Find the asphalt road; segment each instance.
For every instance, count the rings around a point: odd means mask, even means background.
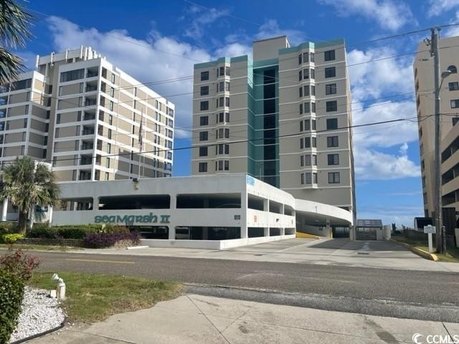
[[[459,322],[459,277],[457,273],[375,269],[331,265],[325,266],[300,264],[226,260],[141,256],[102,255],[47,252],[33,252],[41,258],[40,270],[52,272],[71,271],[128,275],[163,280],[171,280],[189,284],[189,292],[220,296],[325,309],[391,316]]]

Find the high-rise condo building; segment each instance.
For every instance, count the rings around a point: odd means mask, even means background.
[[[5,164],[22,155],[27,155],[37,160],[51,162],[58,181],[111,180],[141,177],[165,177],[171,174],[173,154],[174,122],[174,104],[130,76],[112,64],[90,47],[83,47],[75,50],[68,50],[63,53],[37,57],[36,70],[21,74],[19,80],[2,86],[0,90],[0,163]]]
[[[441,76],[440,97],[441,113],[440,111],[441,139],[440,151],[441,155],[441,188],[443,215],[443,223],[446,227],[447,234],[453,234],[459,209],[459,124],[459,77],[457,70],[459,63],[459,37],[439,39],[439,51]],[[424,216],[435,218],[435,170],[434,166],[435,160],[435,128],[434,61],[430,54],[430,47],[424,41],[419,45],[413,67],[414,72],[420,151],[424,208]]]
[[[351,126],[352,120],[350,90],[347,72],[345,46],[342,40],[318,43],[306,42],[294,47],[290,46],[287,37],[283,36],[253,42],[253,57],[245,56],[222,58],[212,62],[196,64],[194,68],[193,111],[193,138],[192,169],[193,175],[228,173],[246,173],[290,193],[296,198],[330,204],[354,212],[354,179]]]

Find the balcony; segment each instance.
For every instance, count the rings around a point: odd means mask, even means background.
[[[93,135],[95,132],[94,126],[83,126],[82,135]]]

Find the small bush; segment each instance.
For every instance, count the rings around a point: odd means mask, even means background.
[[[92,248],[105,248],[114,246],[122,242],[126,243],[126,242],[130,245],[138,245],[140,242],[140,236],[138,232],[132,231],[134,232],[120,232],[98,233],[88,233],[84,239],[84,243],[85,247]]]
[[[13,332],[17,326],[18,318],[21,312],[21,305],[24,293],[24,281],[19,277],[5,270],[0,268],[0,310],[1,308],[0,317],[0,343],[8,343]]]
[[[28,237],[33,238],[60,239],[84,239],[87,234],[94,233],[118,233],[120,232],[129,233],[129,228],[121,226],[91,224],[89,225],[75,225],[55,226],[51,227],[42,225],[34,226],[33,230],[29,233]]]
[[[39,266],[39,261],[38,257],[31,256],[26,254],[21,250],[14,251],[14,253],[0,257],[0,269],[9,273],[17,277],[25,282],[29,280],[32,276],[33,270]]]
[[[14,222],[0,222],[0,235],[2,234],[13,233],[15,232],[17,228],[17,224]]]
[[[24,234],[12,233],[10,234],[1,234],[0,237],[0,243],[9,244],[13,244],[18,240],[20,240],[24,238]]]

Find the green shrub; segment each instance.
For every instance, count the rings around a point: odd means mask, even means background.
[[[92,248],[103,248],[112,247],[121,244],[132,246],[137,246],[140,242],[140,237],[139,233],[134,231],[132,232],[118,231],[120,232],[90,233],[84,238],[84,243],[85,247]]]
[[[93,224],[89,224],[87,225],[73,225],[55,226],[51,227],[42,225],[37,226],[36,225],[28,235],[28,237],[33,238],[60,239],[84,239],[87,234],[96,233],[129,233],[129,228],[122,226],[105,225]]]
[[[0,237],[0,243],[10,244],[14,244],[17,240],[20,240],[24,238],[24,234],[12,233],[10,234],[1,234]]]
[[[0,269],[9,273],[17,277],[25,282],[29,280],[32,276],[33,270],[39,266],[39,258],[25,254],[22,250],[18,250],[13,253],[6,255],[0,257]]]
[[[0,222],[0,234],[2,234],[11,233],[16,231],[17,225],[15,222]]]
[[[13,332],[17,326],[18,318],[21,312],[21,305],[24,293],[24,281],[16,275],[10,273],[4,269],[0,269],[0,310],[1,308],[0,317],[0,343],[8,343]]]

